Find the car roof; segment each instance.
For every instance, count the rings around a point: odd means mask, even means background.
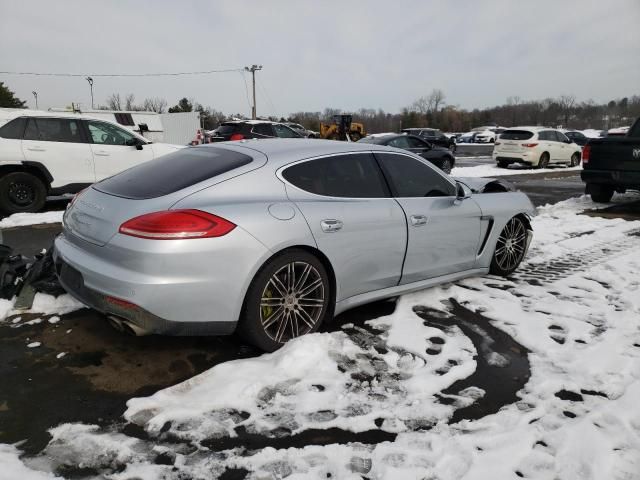
[[[224,148],[250,154],[249,150],[263,154],[268,157],[269,163],[277,167],[295,160],[299,160],[327,155],[357,152],[369,152],[373,150],[387,150],[407,154],[406,150],[369,143],[348,142],[317,139],[271,138],[269,139],[253,139],[229,142],[221,142],[197,146],[191,148]]]

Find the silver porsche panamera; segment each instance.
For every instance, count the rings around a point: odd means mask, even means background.
[[[96,184],[77,195],[64,214],[63,231],[55,242],[54,256],[59,280],[70,294],[111,318],[115,326],[138,334],[155,333],[179,335],[227,334],[237,330],[250,342],[265,350],[274,350],[290,339],[314,331],[333,315],[357,305],[473,275],[493,274],[510,275],[525,256],[532,236],[529,217],[535,210],[526,195],[498,185],[485,189],[486,181],[455,181],[420,157],[403,150],[375,145],[314,140],[278,139],[221,143],[187,148],[128,170]]]

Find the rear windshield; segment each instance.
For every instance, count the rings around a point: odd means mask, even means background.
[[[205,147],[188,147],[137,166],[97,183],[94,187],[101,192],[121,197],[133,199],[146,199],[164,196],[248,164],[252,161],[251,157],[238,152],[207,146]]]
[[[505,140],[525,140],[529,139],[533,137],[533,132],[529,131],[521,130],[506,130],[500,134],[500,139]]]
[[[240,124],[223,124],[216,129],[217,134],[222,135],[226,135],[234,133],[240,130]]]

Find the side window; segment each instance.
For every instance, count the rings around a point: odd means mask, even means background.
[[[395,197],[427,197],[456,196],[455,186],[449,180],[434,169],[416,159],[404,155],[400,155],[389,153],[376,153],[376,156],[380,161],[390,181]]]
[[[273,124],[273,128],[277,137],[284,138],[300,138],[300,135],[298,134],[290,128],[280,124]]]
[[[104,122],[88,120],[87,125],[91,138],[92,143],[106,145],[131,145],[137,141],[137,138],[131,133],[125,130]]]
[[[540,131],[538,135],[538,139],[544,141],[549,141],[550,139],[548,133],[548,131]]]
[[[407,137],[405,136],[401,136],[403,137],[398,137],[390,141],[389,141],[388,145],[394,147],[403,149],[407,149],[410,148],[410,144]]]
[[[416,138],[412,137],[407,137],[407,140],[409,144],[410,148],[427,148],[428,145],[424,142]]]
[[[252,131],[253,133],[269,137],[273,137],[274,135],[272,128],[270,124],[257,124],[253,126]]]
[[[441,132],[435,132],[435,134],[434,135],[437,140],[446,140],[446,136]]]
[[[297,187],[308,192],[320,195],[337,197],[358,198],[383,198],[389,196],[380,170],[372,154],[366,153],[362,154],[339,155],[312,160],[294,165],[284,170],[283,175],[285,179]]]
[[[54,142],[79,143],[84,143],[80,130],[79,120],[58,118],[29,118],[24,135],[25,140],[49,141]]]
[[[569,142],[568,138],[561,132],[557,131],[555,133],[558,141],[560,142],[567,143]]]
[[[17,118],[10,121],[1,127],[0,128],[0,137],[7,139],[22,139],[23,134],[25,129],[25,118]]]

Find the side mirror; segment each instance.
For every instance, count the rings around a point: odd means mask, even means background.
[[[140,140],[136,138],[132,138],[126,141],[126,143],[127,146],[135,146],[137,150],[142,150],[143,148],[143,142]]]
[[[463,184],[457,181],[456,182],[456,198],[454,202],[457,205],[461,203],[462,201],[471,197],[471,190],[469,189]]]

